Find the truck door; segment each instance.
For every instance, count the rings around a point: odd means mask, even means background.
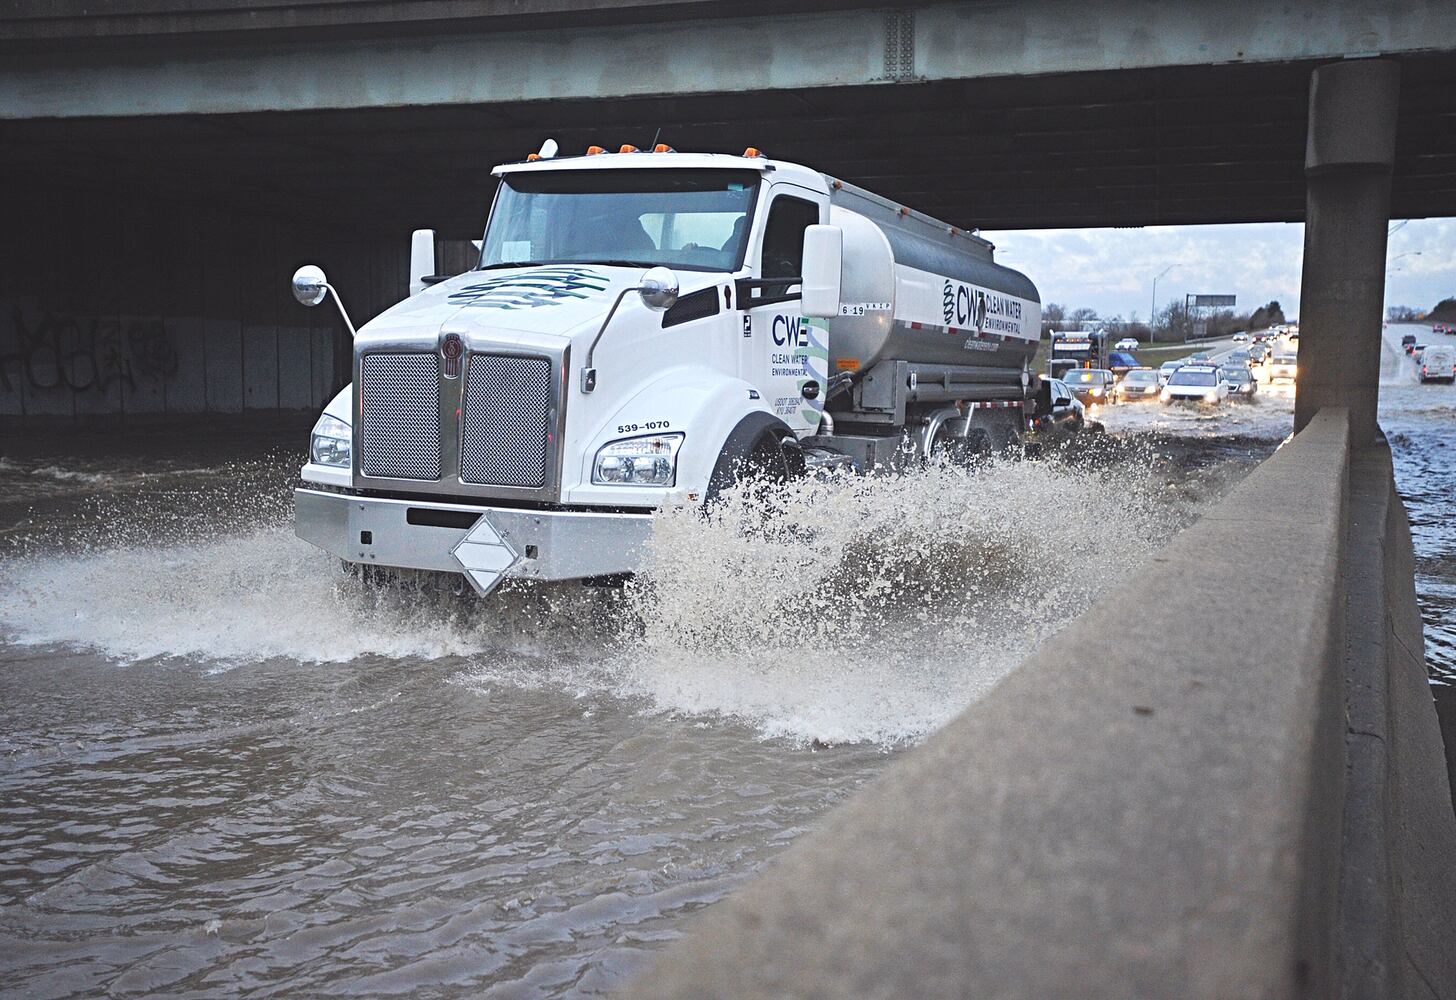
[[[759,391],[771,410],[801,436],[817,432],[828,368],[827,327],[824,321],[803,317],[799,299],[783,300],[801,276],[804,230],[827,216],[827,197],[805,189],[780,185],[773,188],[758,248],[758,276],[764,283],[758,297],[767,300],[762,306],[744,302],[744,334],[741,341],[740,375]],[[780,286],[774,279],[785,279]]]

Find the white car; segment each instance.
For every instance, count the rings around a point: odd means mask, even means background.
[[[1159,397],[1164,404],[1182,401],[1220,403],[1228,397],[1229,385],[1219,377],[1219,370],[1216,366],[1200,365],[1185,365],[1172,374]]]
[[[1139,345],[1139,341],[1135,338],[1131,337],[1127,337],[1116,342],[1113,349],[1121,351],[1125,350],[1129,351],[1138,349]]]
[[[1456,349],[1445,345],[1431,345],[1426,348],[1420,361],[1419,380],[1422,384],[1428,381],[1440,381],[1451,382],[1456,381]]]
[[[1238,332],[1232,335],[1232,340],[1236,342],[1245,342],[1249,340],[1249,335],[1244,332]]]
[[[1285,350],[1273,355],[1269,368],[1269,380],[1271,384],[1277,381],[1286,381],[1293,382],[1297,381],[1298,367],[1297,354]]]

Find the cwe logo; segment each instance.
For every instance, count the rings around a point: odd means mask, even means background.
[[[781,347],[804,348],[809,345],[807,330],[800,317],[794,316],[775,315],[771,325],[771,334],[774,344]]]
[[[961,283],[946,280],[943,289],[943,316],[946,325],[983,332],[987,315],[987,300],[986,293]]]

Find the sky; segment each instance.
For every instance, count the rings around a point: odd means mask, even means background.
[[[1101,318],[1147,319],[1153,299],[1153,278],[1170,265],[1175,265],[1157,283],[1158,308],[1182,299],[1185,293],[1236,293],[1238,311],[1246,312],[1277,299],[1288,317],[1298,316],[1303,224],[1266,223],[1196,226],[1165,226],[1144,228],[982,231],[981,235],[997,244],[996,261],[1026,273],[1038,287],[1042,301],[1095,309]],[[1445,297],[1456,297],[1456,219],[1393,220],[1387,255],[1387,305],[1407,305],[1425,311]]]

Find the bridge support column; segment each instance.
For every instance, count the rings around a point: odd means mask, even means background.
[[[1350,410],[1352,443],[1360,445],[1375,438],[1391,172],[1398,105],[1400,68],[1394,61],[1367,59],[1322,65],[1312,74],[1306,156],[1307,204],[1300,310],[1301,349],[1295,415],[1295,431],[1303,429],[1321,408],[1342,405]]]

